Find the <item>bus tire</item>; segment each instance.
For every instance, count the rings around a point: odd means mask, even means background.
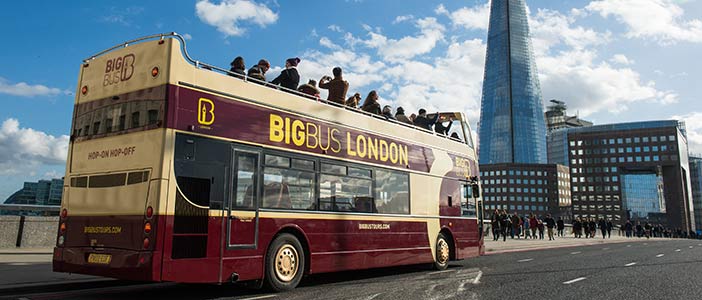
[[[450,244],[448,239],[444,233],[439,233],[436,243],[436,251],[435,255],[434,268],[438,270],[443,270],[447,269],[450,258],[451,248]]]
[[[298,239],[292,234],[284,233],[279,235],[273,240],[268,249],[265,260],[265,283],[267,288],[273,291],[278,292],[294,289],[299,283],[303,275],[305,266],[305,257],[302,246]]]

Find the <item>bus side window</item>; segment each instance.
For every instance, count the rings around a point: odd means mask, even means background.
[[[472,186],[468,184],[463,184],[463,196],[461,200],[461,204],[462,216],[469,217],[476,217],[476,206],[475,199],[472,192]]]

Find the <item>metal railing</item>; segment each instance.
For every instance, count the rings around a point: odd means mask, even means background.
[[[0,204],[0,211],[20,211],[43,212],[60,212],[60,206],[48,205],[36,205],[14,204]]]
[[[324,103],[342,109],[353,111],[369,117],[384,120],[398,125],[417,130],[436,136],[448,139],[462,144],[473,145],[473,141],[466,141],[472,134],[469,132],[464,132],[465,141],[458,139],[429,130],[395,120],[387,119],[383,116],[370,113],[357,108],[339,104],[335,102],[331,102],[321,98],[313,97],[307,94],[280,86],[271,84],[271,83],[247,76],[246,74],[238,74],[222,68],[196,60],[191,57],[187,51],[185,39],[179,34],[174,31],[169,33],[164,33],[151,35],[127,41],[97,53],[82,61],[86,63],[98,57],[118,49],[127,47],[131,44],[148,40],[157,39],[163,40],[165,37],[178,39],[180,42],[182,53],[185,59],[196,67],[219,72],[242,80],[248,82],[248,81],[296,95],[306,99]]]

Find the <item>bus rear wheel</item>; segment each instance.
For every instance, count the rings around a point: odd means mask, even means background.
[[[451,248],[448,239],[444,233],[439,233],[436,244],[436,250],[435,257],[434,268],[438,270],[443,270],[447,269],[450,258]]]
[[[284,233],[276,237],[271,244],[268,249],[266,257],[266,267],[265,282],[267,287],[272,290],[277,292],[290,290],[295,288],[301,280],[304,271],[305,261],[305,257],[302,246],[298,239],[294,236],[290,234]]]

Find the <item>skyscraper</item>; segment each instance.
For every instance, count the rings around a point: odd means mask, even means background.
[[[540,86],[529,34],[525,0],[493,0],[491,6],[484,77],[479,134],[480,140],[479,158],[480,164],[519,163],[532,163],[542,164],[547,162],[546,129]]]

